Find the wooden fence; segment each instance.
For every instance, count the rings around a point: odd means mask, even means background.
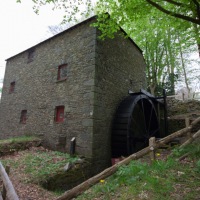
[[[56,199],[57,200],[70,200],[76,197],[81,194],[86,190],[88,189],[101,180],[106,178],[115,173],[120,166],[129,164],[132,160],[136,160],[142,157],[147,154],[151,153],[151,158],[154,158],[155,156],[154,154],[156,149],[157,149],[176,138],[186,134],[188,135],[188,140],[181,146],[184,146],[188,144],[198,137],[200,136],[200,130],[196,132],[193,136],[190,134],[193,127],[200,122],[200,117],[199,117],[190,124],[186,122],[186,128],[180,130],[168,136],[157,141],[156,142],[155,138],[150,138],[149,146],[133,154],[116,164],[106,169],[100,173],[68,191],[67,191],[61,196]]]
[[[9,178],[8,175],[1,162],[0,163],[0,173],[3,184],[3,189],[2,196],[0,193],[0,200],[19,200],[19,199],[12,184],[12,183]],[[7,171],[9,171],[9,168],[7,168]]]

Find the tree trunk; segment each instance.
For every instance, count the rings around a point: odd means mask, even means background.
[[[184,78],[187,90],[188,90],[188,96],[189,98],[190,91],[189,84],[188,83],[186,70],[184,62],[183,54],[181,45],[180,40],[180,39],[178,36],[179,44],[180,44],[179,47],[181,59],[181,63],[183,70],[184,74]]]

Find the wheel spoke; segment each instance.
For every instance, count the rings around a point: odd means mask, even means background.
[[[149,117],[148,130],[148,136],[150,136],[151,127],[152,123],[151,125],[152,121],[153,107],[154,106],[151,106],[150,117]]]
[[[142,105],[142,110],[144,123],[145,130],[146,134],[148,134],[147,130],[146,123],[145,111],[144,106],[143,99],[141,99]]]
[[[115,156],[127,156],[143,148],[148,145],[148,140],[150,136],[157,134],[159,128],[158,123],[156,112],[153,104],[149,98],[143,94],[136,95],[127,97],[120,105],[116,114],[117,119],[114,123],[112,137],[112,154]]]

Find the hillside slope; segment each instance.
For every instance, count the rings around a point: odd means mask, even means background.
[[[154,200],[173,200],[171,199],[180,200],[194,200],[200,199],[200,141],[199,141],[192,144],[185,148],[180,150],[176,148],[171,151],[161,150],[157,154],[157,161],[155,161],[151,164],[148,164],[149,158],[147,157],[141,160],[137,161],[132,161],[128,166],[124,166],[119,169],[116,174],[105,180],[101,180],[100,183],[94,186],[76,199],[80,200],[84,200],[89,199],[98,200],[102,199],[103,200],[107,199],[108,200],[135,200],[149,199]]]

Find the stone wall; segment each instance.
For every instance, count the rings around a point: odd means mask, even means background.
[[[185,119],[188,118],[190,119],[190,123],[200,116],[200,102],[196,100],[190,100],[182,101],[172,98],[168,98],[167,101],[168,114],[168,118],[169,134],[170,134],[183,128],[185,128],[186,124],[185,123]],[[200,129],[200,125],[199,124],[193,128],[191,132],[195,132]]]
[[[113,39],[107,39],[104,41],[98,39],[99,32],[89,24],[95,19],[93,18],[43,42],[28,50],[8,59],[5,76],[3,92],[0,107],[0,139],[5,138],[22,135],[40,135],[43,139],[43,144],[57,150],[65,151],[69,152],[71,138],[76,136],[76,153],[84,155],[93,158],[94,168],[94,173],[98,172],[110,165],[111,149],[110,139],[111,141],[112,124],[116,109],[122,99],[126,97],[129,89],[135,92],[142,88],[146,88],[145,75],[145,63],[141,51],[133,41],[118,35]],[[54,119],[56,106],[61,106],[65,106],[65,117],[63,123],[56,123]],[[63,64],[67,64],[67,80],[57,81],[58,66]],[[27,121],[25,125],[20,123],[20,115],[22,110],[27,110]],[[9,93],[10,82],[15,81],[15,88],[13,93]]]
[[[126,39],[121,36],[116,36],[115,39],[107,39],[105,42],[97,39],[96,54],[96,60],[95,83],[95,91],[94,120],[93,147],[94,153],[94,157],[99,159],[94,163],[100,163],[96,166],[102,166],[101,163],[108,165],[110,164],[111,150],[111,140],[112,124],[117,107],[122,100],[128,95],[128,91],[129,89],[135,92],[139,91],[142,88],[146,88],[145,63],[141,52],[137,46],[130,39]]]
[[[0,109],[0,138],[7,138],[11,136],[28,135],[39,135],[43,137],[44,144],[54,149],[64,150],[65,148],[69,151],[69,143],[72,137],[77,137],[77,153],[89,156],[92,156],[92,135],[93,131],[92,122],[92,116],[94,100],[95,52],[96,29],[90,27],[91,19],[58,35],[39,44],[34,47],[34,54],[32,61],[28,61],[28,54],[30,50],[25,51],[9,59],[7,63]],[[55,107],[60,105],[65,105],[65,118],[63,123],[55,123],[54,119],[55,115]],[[68,64],[68,73],[66,81],[57,81],[58,66],[62,64]],[[27,124],[20,124],[20,115],[22,110],[27,110]],[[10,82],[15,81],[15,89],[13,93],[9,93]]]

